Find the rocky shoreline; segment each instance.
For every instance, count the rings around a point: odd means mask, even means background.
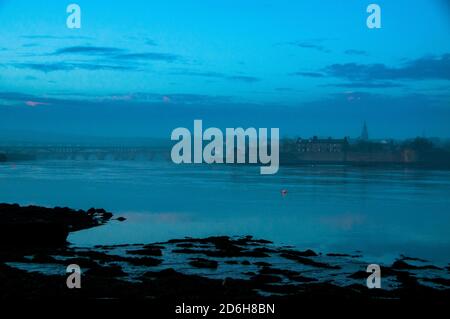
[[[346,254],[338,253],[322,254],[309,249],[299,250],[293,247],[277,246],[270,241],[249,236],[241,237],[220,236],[204,238],[185,238],[156,243],[97,246],[88,248],[74,247],[57,233],[50,232],[42,235],[46,240],[36,240],[27,236],[18,244],[3,235],[0,257],[0,299],[46,300],[50,299],[117,300],[138,300],[152,302],[238,302],[245,301],[295,303],[299,301],[361,301],[369,303],[383,303],[397,301],[413,302],[417,300],[444,303],[450,301],[450,266],[437,266],[421,259],[401,256],[391,265],[381,265],[383,289],[368,289],[366,285],[368,274],[366,270],[367,264],[361,254]],[[9,225],[24,225],[26,232],[34,225],[53,223],[64,226],[70,232],[101,225],[112,219],[112,214],[101,210],[76,211],[66,208],[51,209],[33,206],[26,207],[2,204],[0,208],[0,229],[7,229]],[[67,289],[65,268],[70,264],[78,264],[82,271],[82,289]],[[46,244],[54,235],[57,241],[50,245]]]
[[[50,208],[35,206],[20,206],[16,204],[0,204],[0,246],[11,246],[9,247],[22,246],[29,247],[42,245],[47,246],[56,246],[65,244],[69,232],[95,227],[106,223],[113,215],[105,210],[92,208],[87,211],[79,210],[74,210],[66,207],[62,208],[60,207]]]

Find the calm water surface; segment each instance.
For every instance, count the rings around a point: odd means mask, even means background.
[[[280,245],[292,245],[302,248],[311,248],[326,252],[349,252],[362,251],[366,257],[374,262],[385,262],[401,254],[429,259],[437,263],[450,262],[450,171],[438,171],[402,169],[359,168],[337,166],[309,166],[293,168],[282,168],[275,176],[260,176],[258,167],[192,165],[178,166],[169,162],[139,161],[82,161],[54,160],[0,165],[0,202],[68,207],[86,209],[93,207],[104,208],[126,218],[126,222],[112,222],[105,226],[71,234],[68,240],[77,245],[128,243],[145,243],[189,236],[232,235],[250,235],[271,240]],[[282,188],[288,191],[286,196],[281,195]]]

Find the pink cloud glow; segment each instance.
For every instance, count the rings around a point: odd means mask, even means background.
[[[34,107],[41,105],[49,105],[48,103],[40,102],[33,101],[29,100],[31,101],[26,101],[25,103],[27,106]]]

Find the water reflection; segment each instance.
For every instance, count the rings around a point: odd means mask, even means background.
[[[0,166],[0,202],[12,202],[50,206],[68,206],[76,208],[102,207],[128,219],[125,223],[114,222],[104,227],[72,234],[70,240],[79,245],[150,242],[185,236],[234,235],[252,235],[273,240],[279,244],[289,244],[328,251],[352,252],[359,249],[378,258],[402,253],[435,260],[448,261],[450,249],[450,213],[450,172],[444,171],[401,169],[359,168],[340,166],[309,166],[297,168],[283,167],[276,176],[260,176],[257,167],[227,166],[177,166],[168,162],[124,161],[40,161],[15,164],[14,169],[9,165]],[[280,192],[284,189],[288,191],[284,197]]]

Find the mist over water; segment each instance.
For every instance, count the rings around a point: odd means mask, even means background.
[[[168,161],[56,160],[40,160],[13,164],[0,164],[0,202],[53,206],[68,206],[76,209],[103,208],[128,219],[123,223],[114,221],[105,226],[70,234],[69,241],[74,244],[86,246],[102,244],[157,242],[187,236],[248,235],[271,240],[277,244],[316,249],[325,252],[351,252],[362,251],[365,257],[379,262],[391,260],[401,254],[425,258],[438,262],[447,262],[450,254],[450,217],[447,210],[450,205],[450,171],[372,168],[360,168],[344,166],[318,166],[282,167],[275,176],[260,176],[258,167],[217,165],[176,165]],[[287,194],[282,196],[281,189],[287,190]]]

